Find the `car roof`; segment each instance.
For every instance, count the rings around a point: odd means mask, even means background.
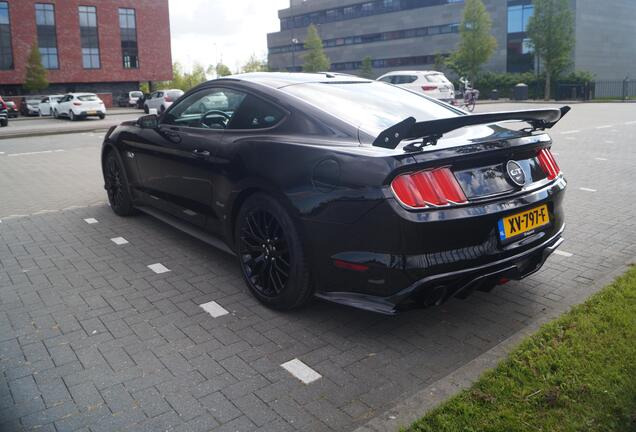
[[[221,78],[215,81],[231,80],[232,81],[241,81],[259,84],[277,89],[291,85],[297,84],[316,83],[356,82],[371,82],[369,80],[352,75],[328,72],[322,73],[296,73],[274,72],[256,72],[252,73],[239,74]]]
[[[395,71],[387,73],[383,76],[404,75],[424,75],[439,74],[443,75],[443,73],[438,71],[430,70],[420,70],[418,71]]]
[[[78,96],[96,96],[96,94],[94,93],[83,92],[81,93],[67,93],[67,95]]]

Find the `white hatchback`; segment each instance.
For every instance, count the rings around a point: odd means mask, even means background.
[[[180,97],[185,93],[181,90],[177,89],[171,89],[169,90],[161,90],[153,92],[144,103],[144,111],[148,114],[150,109],[156,109],[159,114],[163,113],[167,109]]]
[[[58,102],[65,96],[63,95],[51,95],[47,96],[44,96],[41,100],[38,106],[39,108],[39,116],[48,116],[53,114],[54,107],[56,107]]]
[[[433,98],[449,103],[453,103],[455,99],[455,90],[454,86],[443,73],[435,71],[396,71],[385,74],[378,78],[378,81],[385,82],[403,87],[415,92],[422,93]]]
[[[104,119],[106,115],[106,109],[104,103],[96,94],[88,93],[71,93],[65,95],[57,104],[53,109],[53,115],[55,118],[66,117],[71,120],[82,119],[91,116],[95,116]]]

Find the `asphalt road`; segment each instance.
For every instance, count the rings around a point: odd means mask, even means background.
[[[99,164],[100,132],[0,140],[0,366],[0,430],[74,430],[269,431],[348,431],[379,417],[393,430],[420,412],[418,408],[383,414],[403,400],[427,389],[468,363],[480,373],[484,364],[475,360],[534,323],[554,317],[588,297],[636,260],[636,192],[632,184],[636,155],[636,104],[578,104],[552,131],[554,153],[569,182],[565,201],[566,241],[541,271],[528,278],[434,308],[407,312],[391,318],[320,302],[293,313],[276,313],[258,304],[246,291],[235,260],[146,216],[119,218],[106,206]],[[306,386],[280,366],[296,358],[322,376]],[[539,108],[536,104],[479,105],[479,111]],[[209,314],[201,306],[213,303],[230,313],[219,316]],[[169,272],[156,274],[159,263]]]
[[[49,117],[25,120],[15,121],[10,120],[8,127],[0,128],[0,140],[4,139],[14,139],[7,137],[17,133],[48,133],[52,132],[73,130],[78,131],[103,130],[107,129],[124,121],[133,120],[138,118],[144,113],[140,110],[139,113],[131,114],[123,114],[107,115],[105,119],[101,120],[93,117],[72,122],[67,119],[55,119]]]

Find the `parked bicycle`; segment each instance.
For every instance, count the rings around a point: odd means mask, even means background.
[[[460,91],[463,96],[463,104],[459,107],[470,112],[473,112],[477,101],[479,97],[479,90],[473,88],[469,80],[463,77],[459,79],[460,85]]]

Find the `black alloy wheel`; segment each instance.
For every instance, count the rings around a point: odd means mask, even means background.
[[[106,157],[104,163],[104,171],[105,187],[109,200],[110,206],[115,213],[120,216],[128,216],[135,213],[129,191],[125,173],[115,153],[112,150]]]
[[[312,295],[311,282],[301,243],[294,224],[284,208],[273,198],[267,195],[258,194],[250,197],[243,205],[238,216],[236,231],[236,248],[244,278],[251,292],[263,303],[277,309],[291,309],[305,304]]]

